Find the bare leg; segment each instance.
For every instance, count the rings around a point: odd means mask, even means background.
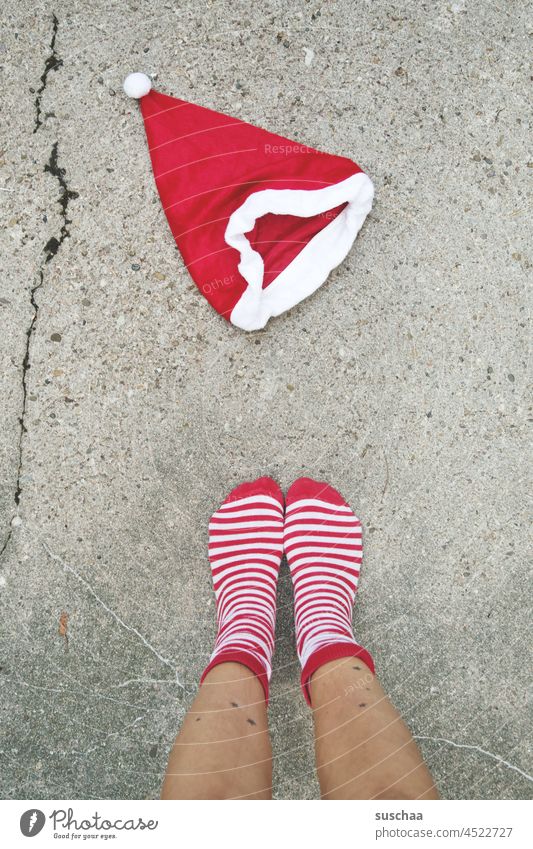
[[[329,799],[437,799],[438,795],[433,780],[407,727],[368,667],[359,658],[344,658],[322,665],[311,678],[310,689],[314,717],[316,760],[322,798]]]
[[[271,748],[267,725],[267,711],[263,688],[256,675],[243,665],[235,663],[220,663],[208,673],[187,715],[171,752],[162,791],[162,799],[270,799],[272,782]]]

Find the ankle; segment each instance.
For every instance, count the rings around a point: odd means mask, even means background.
[[[367,662],[360,656],[350,655],[326,661],[315,668],[308,680],[308,689],[311,703],[314,707],[336,698],[340,695],[349,695],[370,689],[375,681],[374,666],[369,654]]]
[[[200,679],[200,686],[218,686],[223,690],[232,685],[236,687],[245,687],[250,694],[251,701],[256,702],[263,700],[268,704],[269,690],[269,678],[262,664],[254,655],[244,651],[233,651],[229,650],[221,653],[211,660]]]
[[[232,661],[222,661],[215,665],[206,673],[202,683],[205,686],[216,684],[230,684],[233,682],[246,682],[246,680],[255,681],[256,677],[255,673],[248,667],[241,663]]]

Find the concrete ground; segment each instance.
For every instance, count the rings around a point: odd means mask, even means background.
[[[445,798],[524,798],[532,795],[527,735],[528,619],[525,512],[527,317],[527,103],[526,3],[512,2],[268,2],[15,2],[5,11],[0,53],[4,73],[1,178],[4,259],[0,311],[2,356],[1,623],[1,795],[6,798],[151,798],[157,796],[168,751],[213,644],[214,608],[206,551],[208,518],[233,484],[267,473],[286,487],[302,472],[325,478],[339,487],[364,521],[366,556],[355,618],[356,635],[373,652],[382,681],[414,732]],[[376,205],[348,258],[319,292],[260,332],[247,335],[220,319],[198,293],[178,255],[155,192],[139,110],[121,91],[122,78],[134,69],[153,74],[160,90],[233,114],[299,141],[357,159],[376,183]],[[277,798],[316,798],[310,715],[299,692],[288,572],[283,568],[271,711]]]

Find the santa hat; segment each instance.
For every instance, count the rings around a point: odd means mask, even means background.
[[[172,232],[194,282],[213,307],[234,325],[249,331],[264,327],[271,316],[278,316],[314,292],[327,279],[329,272],[345,258],[372,205],[373,187],[370,178],[350,159],[321,152],[217,112],[153,91],[148,76],[137,73],[127,76],[123,87],[127,95],[140,100],[156,184]]]

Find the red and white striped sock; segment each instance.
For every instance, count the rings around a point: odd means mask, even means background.
[[[284,548],[293,581],[297,651],[302,667],[301,683],[306,700],[310,704],[309,680],[314,672],[325,663],[342,657],[357,656],[374,672],[374,666],[371,655],[355,641],[352,628],[352,613],[362,560],[362,531],[360,522],[338,492],[327,484],[307,478],[299,478],[290,488],[287,494],[284,528]]]
[[[238,662],[250,668],[258,677],[264,689],[267,702],[273,649],[276,611],[276,588],[283,547],[283,496],[279,487],[271,478],[263,477],[253,482],[242,484],[233,490],[213,516],[209,524],[209,553],[216,599],[218,631],[214,650],[209,663],[201,678],[201,684],[212,667],[224,662]]]

